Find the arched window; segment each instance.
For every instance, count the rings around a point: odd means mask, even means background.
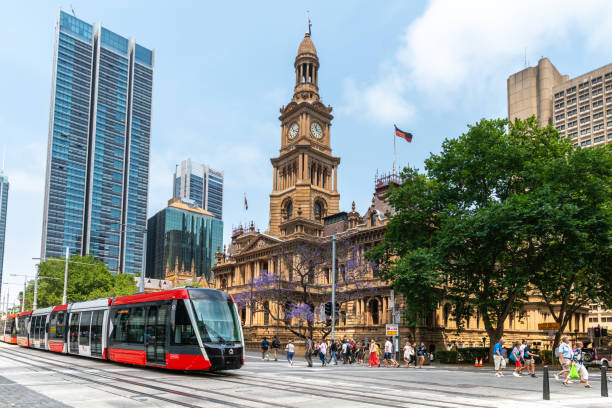
[[[448,324],[448,321],[451,307],[450,306],[448,303],[444,305],[443,312],[443,320],[445,328]]]
[[[375,226],[376,226],[376,212],[372,212],[370,216],[370,222],[372,227]]]
[[[290,200],[286,203],[285,208],[285,219],[291,219],[293,215],[293,205],[291,200]]]
[[[370,312],[372,319],[372,324],[374,325],[378,325],[379,323],[379,303],[377,299],[373,299],[370,303]]]
[[[314,205],[314,213],[315,219],[320,220],[322,216],[322,206],[320,202],[318,201],[316,201]]]

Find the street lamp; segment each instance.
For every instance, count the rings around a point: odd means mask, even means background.
[[[22,298],[21,312],[25,311],[24,310],[25,304],[25,297],[27,281],[28,275],[22,274],[10,274],[10,276],[15,277],[24,277],[24,286]]]

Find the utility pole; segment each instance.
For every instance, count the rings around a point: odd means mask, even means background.
[[[63,294],[62,303],[63,304],[67,304],[67,287],[68,267],[69,251],[69,247],[66,247],[65,269]]]
[[[139,292],[140,292],[144,293],[145,281],[146,260],[147,240],[147,234],[146,225],[145,227],[145,231],[143,234],[143,243],[142,270],[140,276],[139,288]]]
[[[35,310],[37,309],[37,298],[38,282],[39,266],[37,263],[36,268],[34,285],[34,287],[33,304],[32,309]]]
[[[332,293],[331,297],[332,309],[331,334],[332,343],[335,339],[335,326],[336,304],[335,300],[336,280],[336,232],[334,232],[332,236]]]

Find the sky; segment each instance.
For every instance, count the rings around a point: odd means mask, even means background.
[[[3,296],[9,288],[11,303],[23,284],[24,276],[33,277],[40,252],[46,153],[48,139],[55,21],[59,7],[87,22],[98,23],[155,51],[155,57],[148,217],[165,207],[171,195],[174,166],[187,157],[225,172],[224,241],[228,243],[232,228],[251,219],[263,231],[268,224],[269,197],[272,187],[272,168],[269,159],[278,155],[280,144],[279,108],[291,100],[294,83],[294,59],[307,27],[307,9],[312,20],[312,39],[320,56],[319,91],[323,102],[333,107],[331,142],[334,156],[340,156],[339,181],[341,211],[350,209],[352,200],[362,214],[371,202],[376,172],[391,172],[393,163],[393,124],[415,135],[412,143],[397,139],[397,164],[422,169],[424,160],[432,153],[439,153],[443,139],[457,137],[479,119],[507,116],[506,78],[546,55],[561,73],[574,77],[612,62],[612,9],[606,1],[489,1],[485,0],[377,1],[241,1],[225,2],[199,1],[63,1],[4,2],[0,37],[0,149],[6,153],[5,171],[10,183],[4,266]],[[242,195],[246,194],[250,208],[245,216]]]

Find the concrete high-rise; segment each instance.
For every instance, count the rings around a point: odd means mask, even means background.
[[[41,253],[41,258],[62,257],[67,246],[71,253],[90,254],[106,263],[112,272],[139,273],[144,267],[144,234],[146,229],[154,52],[97,24],[92,25],[60,10],[56,22],[51,104],[48,145]]]
[[[604,145],[612,142],[612,63],[572,79],[565,75],[561,75],[551,62],[546,58],[542,58],[536,67],[529,67],[510,76],[507,81],[508,97],[508,116],[511,121],[517,118],[523,119],[533,115],[538,117],[542,126],[553,125],[563,137],[568,137],[576,146],[587,147],[597,145]]]
[[[9,186],[8,177],[4,174],[3,169],[0,169],[0,284],[1,286],[3,275],[3,265],[5,245],[5,237],[7,216],[8,198]]]
[[[176,168],[173,180],[173,197],[192,200],[199,206],[207,211],[211,212],[216,218],[222,219],[223,211],[223,183],[224,175],[222,171],[218,171],[211,168],[205,164],[198,164],[188,159],[181,162]]]

